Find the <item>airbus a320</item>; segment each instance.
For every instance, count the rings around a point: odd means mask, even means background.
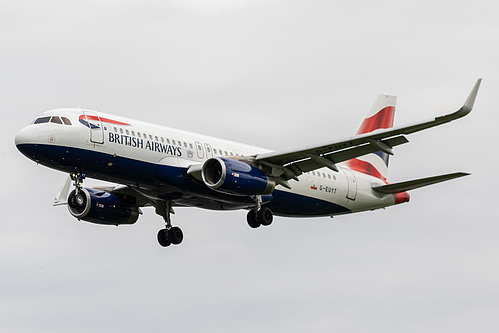
[[[162,247],[180,244],[184,237],[182,229],[172,225],[171,216],[175,207],[194,207],[213,210],[247,210],[247,222],[251,228],[271,225],[274,215],[288,217],[324,217],[378,209],[409,201],[409,190],[468,175],[467,173],[459,172],[396,183],[387,183],[388,161],[394,147],[408,142],[407,135],[456,120],[471,113],[481,82],[479,78],[462,108],[455,112],[407,126],[393,127],[396,96],[379,94],[354,136],[343,139],[281,151],[274,151],[122,117],[79,108],[57,109],[45,112],[15,135],[15,144],[22,154],[39,164],[69,174],[68,178],[55,198],[54,205],[67,205],[70,214],[79,220],[106,225],[134,224],[142,213],[141,207],[151,206],[165,220],[165,227],[158,232],[157,239]],[[86,177],[112,182],[115,186],[84,187],[83,182]]]

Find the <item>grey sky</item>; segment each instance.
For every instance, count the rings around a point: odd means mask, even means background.
[[[499,229],[495,193],[498,183],[496,173],[497,114],[499,5],[493,1],[457,2],[443,1],[212,1],[190,0],[166,1],[0,1],[0,103],[5,125],[0,133],[2,223],[0,227],[0,332],[135,332],[139,331],[238,332],[428,332],[496,332],[498,324],[499,302]],[[276,218],[271,228],[252,230],[247,226],[245,212],[212,212],[191,208],[177,209],[173,222],[183,228],[185,239],[181,246],[163,249],[155,241],[163,220],[149,208],[134,226],[106,227],[76,221],[64,207],[51,208],[52,199],[67,176],[31,162],[18,153],[13,143],[15,133],[45,110],[61,107],[85,107],[278,150],[352,135],[378,92],[399,95],[395,124],[407,124],[459,109],[478,77],[484,78],[473,113],[460,121],[410,136],[410,144],[396,148],[388,179],[392,182],[456,171],[472,172],[472,176],[411,192],[411,202],[384,210],[334,218],[304,219]]]

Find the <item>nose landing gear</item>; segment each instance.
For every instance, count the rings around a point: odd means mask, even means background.
[[[83,182],[86,177],[86,173],[82,172],[75,172],[77,171],[70,173],[70,177],[74,182],[74,184],[73,184],[76,190],[76,194],[78,194],[78,193],[82,187]]]

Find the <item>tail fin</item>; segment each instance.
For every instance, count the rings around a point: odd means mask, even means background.
[[[396,96],[381,94],[379,94],[357,131],[356,135],[364,134],[372,132],[378,129],[383,129],[392,128],[394,120],[396,100]],[[389,156],[387,153],[380,151],[366,155],[347,161],[346,163],[349,168],[356,171],[376,177],[386,182],[388,168]]]

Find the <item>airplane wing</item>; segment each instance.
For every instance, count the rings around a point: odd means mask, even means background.
[[[458,111],[437,117],[431,120],[385,130],[379,130],[337,141],[285,151],[260,154],[245,158],[246,161],[263,165],[272,170],[269,175],[275,178],[277,182],[286,187],[290,187],[286,180],[293,179],[298,180],[298,176],[305,172],[311,171],[320,168],[325,167],[338,172],[336,164],[354,158],[378,151],[382,151],[392,155],[393,153],[391,148],[408,142],[405,136],[410,134],[447,123],[465,116],[471,112],[482,80],[478,79],[464,104]]]

